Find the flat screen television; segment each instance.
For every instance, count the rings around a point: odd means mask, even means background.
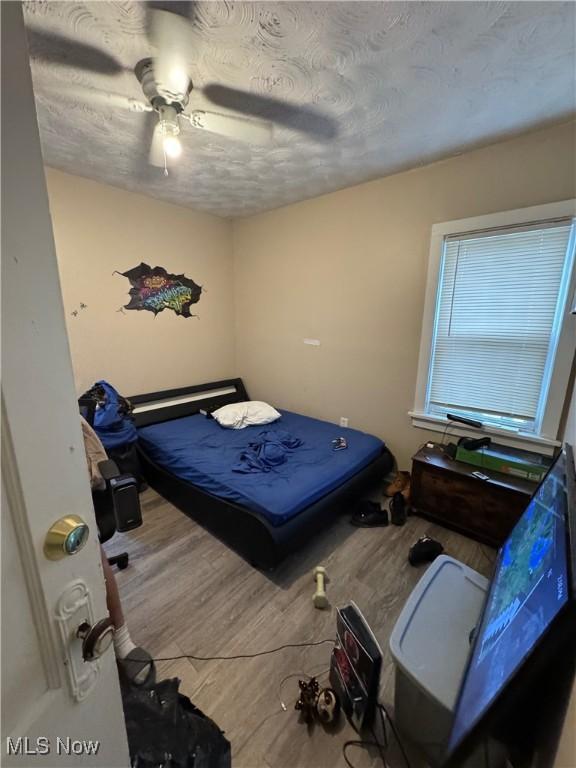
[[[513,723],[523,706],[530,707],[538,697],[537,687],[547,666],[558,653],[575,655],[574,632],[576,609],[575,559],[576,545],[576,488],[573,451],[569,445],[565,445],[532,496],[525,511],[498,553],[493,576],[476,632],[456,704],[446,758],[445,766],[458,766],[489,736],[506,743],[506,736],[514,731]]]

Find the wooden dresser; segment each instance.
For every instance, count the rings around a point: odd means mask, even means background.
[[[497,547],[501,545],[525,509],[530,497],[537,485],[529,481],[452,460],[443,453],[441,446],[433,443],[432,447],[425,446],[414,455],[412,461],[411,502],[413,512],[434,522],[462,533],[481,542]],[[485,481],[473,475],[476,470],[489,477]]]

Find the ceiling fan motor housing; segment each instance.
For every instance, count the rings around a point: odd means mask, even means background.
[[[193,87],[191,80],[188,81],[187,90],[185,94],[180,93],[174,94],[167,90],[162,88],[157,81],[154,71],[154,63],[152,58],[146,58],[137,63],[134,71],[136,76],[140,83],[145,96],[155,110],[160,111],[163,107],[168,107],[175,110],[177,114],[181,113],[187,105],[189,100],[189,95]]]

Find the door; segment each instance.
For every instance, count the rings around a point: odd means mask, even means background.
[[[2,25],[2,559],[2,766],[105,766],[111,768],[129,765],[125,727],[113,649],[109,648],[96,662],[83,662],[75,628],[84,618],[94,622],[106,616],[104,585],[67,340],[22,15],[20,3],[4,1],[1,6]],[[47,559],[43,550],[47,532],[55,521],[70,513],[79,516],[89,525],[89,540],[80,552],[54,560]]]

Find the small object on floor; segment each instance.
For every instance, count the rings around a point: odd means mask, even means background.
[[[444,550],[443,545],[439,542],[427,536],[423,536],[410,548],[408,559],[410,564],[414,566],[427,562],[431,562],[437,558]]]
[[[338,718],[340,710],[340,705],[336,694],[334,690],[330,688],[324,688],[320,689],[319,683],[315,677],[311,677],[308,681],[302,680],[298,680],[299,690],[299,697],[295,705],[295,710],[302,712],[302,719],[308,724],[312,723],[316,717],[322,724],[327,725],[333,724]]]
[[[314,606],[319,609],[325,609],[329,607],[329,602],[325,590],[325,583],[327,580],[326,572],[325,568],[321,566],[317,566],[314,571],[314,576],[316,583],[316,591],[313,597]]]
[[[368,500],[359,501],[350,521],[353,526],[360,527],[381,527],[389,525],[388,509],[382,508],[379,503]]]
[[[390,515],[392,524],[398,526],[402,526],[406,523],[407,515],[406,501],[402,492],[396,492],[392,498],[390,505]]]
[[[320,688],[318,683],[315,677],[311,677],[309,681],[299,680],[298,682],[300,693],[299,697],[295,705],[295,710],[300,711],[304,722],[309,723],[313,722],[316,709],[316,704]]]
[[[340,710],[340,706],[339,701],[335,692],[332,688],[324,688],[319,691],[316,703],[316,714],[319,720],[325,725],[330,725],[336,722],[339,716]]]

